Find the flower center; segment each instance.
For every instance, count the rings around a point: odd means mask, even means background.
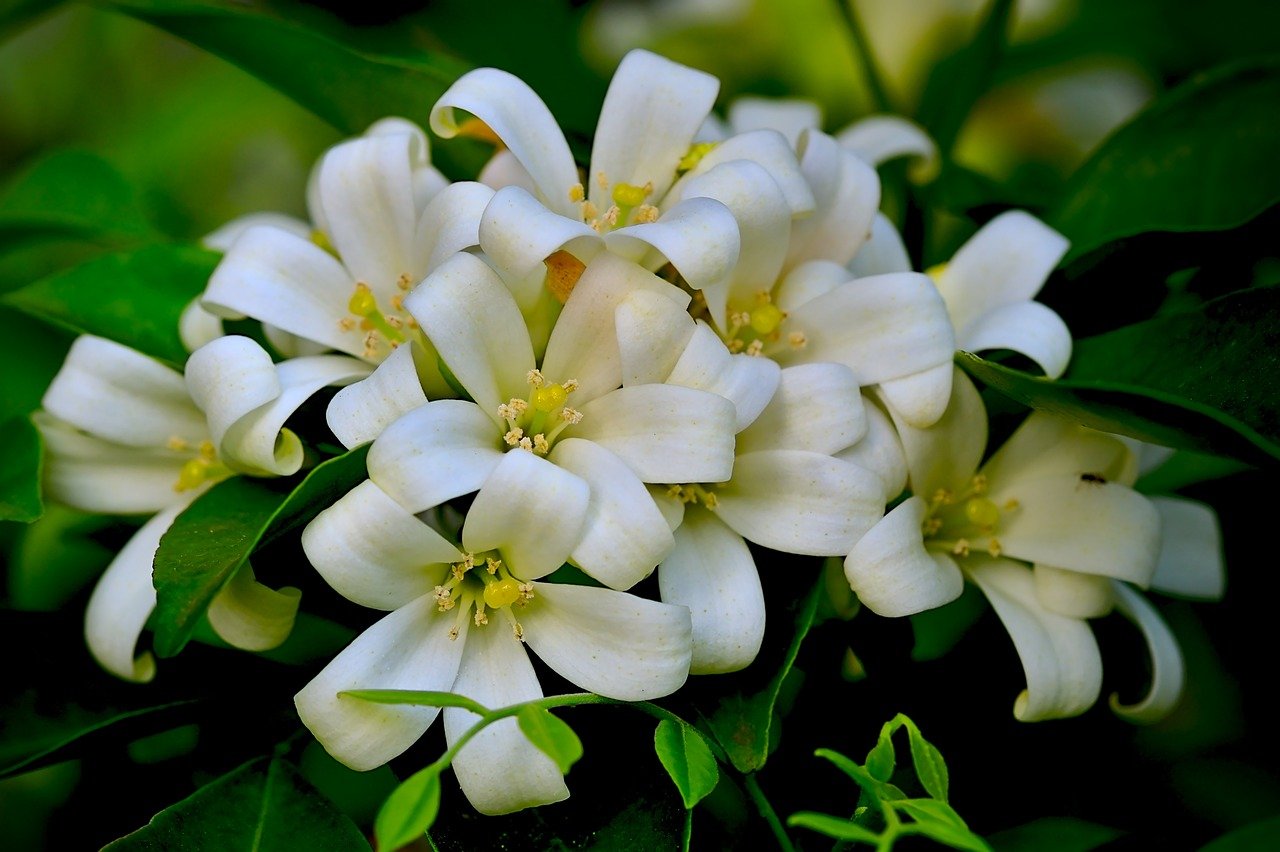
[[[498,414],[507,427],[502,439],[508,447],[521,449],[541,455],[546,455],[562,431],[569,426],[581,422],[583,416],[581,412],[566,405],[568,398],[578,387],[577,380],[569,379],[562,383],[548,383],[539,370],[533,369],[526,376],[531,389],[527,399],[514,398],[498,406]]]
[[[206,484],[224,480],[234,473],[218,460],[216,450],[211,441],[203,441],[195,449],[194,456],[182,466],[173,487],[174,491],[180,493],[198,488]],[[169,439],[167,445],[169,449],[180,452],[193,450],[191,443],[181,437],[175,436]]]
[[[469,617],[476,628],[489,624],[488,611],[500,613],[511,626],[515,636],[523,641],[523,630],[512,609],[526,607],[534,595],[533,586],[514,577],[495,550],[480,554],[466,554],[464,560],[453,564],[449,577],[444,584],[436,586],[433,592],[439,612],[458,611],[449,633],[451,639],[456,639],[465,620]]]
[[[580,182],[569,189],[569,200],[578,204],[582,220],[600,234],[632,224],[642,224],[656,221],[660,215],[658,209],[647,201],[653,193],[653,184],[649,182],[642,186],[620,183],[613,185],[611,191],[608,177],[601,171],[596,177],[600,188],[609,192],[612,203],[602,214],[595,204],[586,199],[586,190]]]
[[[803,349],[809,341],[804,332],[797,329],[784,329],[789,315],[774,303],[770,291],[761,291],[756,294],[755,303],[749,306],[731,306],[728,316],[729,325],[722,336],[730,351],[735,353],[744,352],[755,357],[784,344],[794,349]]]
[[[987,496],[988,484],[985,475],[979,474],[973,477],[968,488],[958,494],[942,488],[932,496],[923,525],[923,532],[926,548],[962,557],[967,556],[974,548],[984,550],[993,557],[1001,556],[1002,546],[996,534],[1003,515],[1018,510],[1017,500],[1009,500],[1001,507]]]
[[[366,282],[358,282],[347,306],[351,315],[340,319],[337,324],[344,331],[352,331],[358,328],[365,333],[363,356],[367,359],[380,361],[394,349],[415,335],[421,339],[421,332],[416,321],[403,308],[403,293],[398,293],[390,298],[390,312],[384,312],[378,304],[376,297]],[[408,273],[401,273],[396,286],[402,291],[408,291],[413,283]]]
[[[668,485],[667,495],[685,504],[696,504],[700,503],[710,510],[716,509],[719,500],[714,492],[715,485],[707,485],[694,483]]]

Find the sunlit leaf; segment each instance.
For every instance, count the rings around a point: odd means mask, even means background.
[[[554,762],[561,773],[567,773],[575,762],[582,758],[583,750],[581,741],[570,726],[547,709],[531,705],[526,705],[520,709],[516,716],[519,728],[534,745]]]
[[[703,736],[689,724],[664,718],[656,728],[654,737],[655,749],[660,761],[680,792],[686,809],[693,807],[714,789],[719,778],[719,772],[711,750]]]
[[[850,842],[878,843],[879,838],[878,834],[847,819],[819,813],[807,812],[800,812],[789,817],[787,821],[788,826],[812,829],[833,839]]]
[[[1275,122],[1274,105],[1280,101],[1280,59],[1270,58],[1234,64],[1196,77],[1165,95],[1110,137],[1075,175],[1063,199],[1047,220],[1073,242],[1068,259],[1080,256],[1111,241],[1146,232],[1221,230],[1241,225],[1280,200],[1280,171],[1273,167],[1275,151],[1280,150],[1280,123]]]
[[[917,776],[926,792],[935,799],[945,803],[948,799],[949,785],[949,776],[945,761],[940,751],[923,737],[917,726],[912,723],[907,726],[913,763]]]
[[[440,707],[457,707],[466,709],[478,715],[485,715],[491,711],[468,697],[453,693],[436,691],[400,690],[370,690],[348,690],[341,694],[376,703]]]
[[[374,827],[378,850],[393,850],[420,839],[434,822],[439,811],[441,790],[438,765],[433,764],[416,773],[399,785],[382,806],[375,821]]]
[[[175,655],[183,648],[211,602],[259,544],[307,522],[366,477],[365,446],[318,465],[301,480],[259,480],[236,476],[214,486],[190,505],[162,537],[155,557],[153,578],[157,593],[157,603],[152,622],[155,632],[155,652],[164,658]]]

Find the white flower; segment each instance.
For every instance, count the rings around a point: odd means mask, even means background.
[[[93,592],[86,615],[86,636],[91,651],[103,666],[121,678],[144,681],[154,676],[155,662],[149,651],[135,657],[137,642],[156,601],[151,579],[152,561],[160,540],[178,514],[208,486],[238,472],[259,476],[289,475],[299,470],[303,459],[299,440],[282,425],[303,402],[323,386],[348,382],[367,374],[368,365],[340,356],[301,358],[276,366],[258,345],[242,337],[221,337],[191,356],[185,376],[136,351],[104,339],[86,336],[77,339],[43,399],[43,410],[34,417],[46,444],[45,486],[49,497],[88,512],[155,513],[110,564]],[[207,614],[213,627],[228,643],[254,651],[276,646],[288,635],[297,605],[297,590],[272,591],[254,582],[252,570],[247,564],[215,599]]]
[[[393,611],[359,636],[294,697],[300,717],[329,752],[345,764],[361,770],[377,767],[409,748],[437,718],[438,708],[375,704],[339,694],[354,689],[412,689],[454,691],[494,708],[543,697],[524,645],[528,644],[554,671],[586,690],[625,701],[661,697],[679,688],[688,676],[691,629],[688,611],[609,589],[535,582],[567,558],[573,541],[561,535],[560,511],[580,515],[588,496],[571,484],[572,474],[547,475],[557,468],[519,448],[506,455],[472,505],[462,531],[463,552],[414,515],[418,505],[407,506],[369,479],[320,515],[304,530],[303,547],[318,571],[341,594],[362,605]],[[512,718],[489,726],[456,755],[452,765],[471,804],[485,814],[505,813],[567,798],[563,776],[549,759],[527,741]],[[445,734],[452,745],[477,719],[461,708],[445,708]],[[506,497],[522,489],[530,499],[511,505]],[[463,406],[469,403],[448,401],[430,405]]]

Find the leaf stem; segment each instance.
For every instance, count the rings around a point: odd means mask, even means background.
[[[746,788],[761,815],[769,825],[781,849],[785,852],[795,852],[795,848],[786,832],[785,828],[760,787],[755,773],[743,775]]]
[[[892,112],[893,110],[875,62],[869,41],[859,19],[855,6],[856,0],[835,0],[835,4],[839,10],[849,32],[854,47],[855,59],[865,79],[877,111],[882,112]]]

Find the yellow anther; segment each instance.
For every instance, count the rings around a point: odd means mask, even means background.
[[[397,280],[397,287],[403,291],[408,291],[412,285],[412,280],[407,273],[401,273]],[[392,301],[398,311],[399,307],[395,302],[395,297]]]
[[[514,635],[516,639],[522,642],[524,641],[524,632],[522,627],[519,622],[514,622],[512,626]]]
[[[980,495],[985,494],[988,488],[988,480],[986,474],[975,474],[971,482],[971,490],[976,495]]]
[[[485,586],[483,596],[485,604],[494,609],[500,609],[514,604],[521,596],[519,584],[515,579],[505,578],[489,583]]]
[[[176,435],[168,438],[166,445],[168,449],[175,451],[183,451],[189,449],[190,445],[188,441],[181,437]]]
[[[210,463],[214,461],[217,456],[216,449],[211,441],[205,440],[199,446],[198,451],[201,458]]]
[[[1001,556],[1003,551],[1001,543],[996,538],[991,538],[988,542],[987,547],[987,551],[990,556],[994,558],[997,558]]]
[[[935,493],[932,499],[933,505],[948,505],[952,503],[954,499],[952,492],[948,489],[940,488]]]
[[[338,320],[339,329],[344,332],[348,332],[354,329],[356,326],[355,320],[350,317],[343,317]]]
[[[476,627],[486,626],[488,622],[488,617],[482,608],[477,607],[477,608],[474,614],[473,622]]]
[[[401,294],[395,294],[389,300],[393,310],[398,312],[403,310],[403,302],[404,296]]]
[[[378,312],[376,299],[368,285],[363,282],[358,282],[355,291],[349,300],[348,307],[350,313],[362,317],[370,317]]]
[[[611,195],[614,202],[621,208],[634,208],[642,205],[652,190],[652,184],[648,183],[642,187],[624,183],[620,183],[613,187]]]
[[[763,342],[759,339],[757,339],[752,341],[746,346],[745,353],[750,356],[758,356],[762,354],[763,348]]]
[[[956,541],[952,549],[952,554],[958,556],[967,557],[970,553],[970,544],[968,540],[963,538]]]
[[[562,250],[558,250],[543,260],[547,270],[545,285],[554,297],[562,304],[566,302],[586,268],[584,263],[569,252]]]
[[[590,221],[596,218],[599,214],[598,208],[591,201],[586,201],[583,203],[582,212],[584,221]]]
[[[534,436],[533,443],[533,451],[540,455],[545,455],[549,452],[550,446],[546,436],[540,433]]]
[[[502,560],[491,557],[486,557],[486,570],[491,575],[495,575],[502,566]]]
[[[492,144],[501,147],[503,143],[500,137],[483,121],[475,117],[469,117],[458,126],[457,135],[474,139]]]
[[[504,442],[510,446],[514,446],[518,445],[524,436],[521,428],[517,427],[510,430],[504,435]]]
[[[191,459],[182,466],[174,489],[180,492],[194,489],[200,486],[206,481],[208,465],[200,459]]]
[[[563,406],[567,400],[568,393],[562,384],[552,384],[537,388],[534,392],[532,402],[535,409],[540,412],[549,413]]]
[[[584,416],[582,412],[573,408],[566,407],[561,410],[560,415],[562,420],[571,425],[575,425],[581,422]]]
[[[568,195],[570,201],[575,203],[584,201],[585,197],[585,189],[582,183],[577,183],[570,187]]]
[[[530,370],[526,373],[526,382],[535,389],[541,388],[545,383],[545,379],[540,370],[535,368]]]
[[[707,154],[716,147],[717,143],[713,142],[699,142],[691,146],[689,150],[681,159],[677,165],[677,172],[686,172],[695,168]]]
[[[1010,512],[1017,511],[1020,507],[1019,501],[1011,498],[1004,503],[1003,510],[1006,512]]]
[[[971,523],[984,528],[993,528],[1000,520],[1000,510],[994,502],[985,497],[974,497],[966,501],[964,508],[965,516]]]
[[[332,255],[337,256],[337,251],[325,233],[318,229],[312,229],[310,236],[311,242],[323,250]]]
[[[936,281],[945,273],[948,265],[947,263],[941,263],[931,267],[924,272],[930,278]]]
[[[577,379],[568,379],[562,383],[566,393],[572,394],[574,392],[579,388],[580,385]]]
[[[660,216],[660,212],[657,207],[647,204],[641,204],[637,210],[633,218],[634,223],[639,224],[649,223],[657,221]]]
[[[802,331],[793,331],[788,336],[788,344],[794,349],[804,349],[807,345],[807,337]]]
[[[404,324],[403,320],[401,318],[393,316],[386,316],[385,320],[389,326],[398,330],[403,328]]]
[[[785,313],[773,303],[762,303],[751,310],[749,316],[750,327],[759,334],[769,334],[776,330],[785,318]]]
[[[532,452],[534,448],[532,440],[528,437],[520,438],[518,445],[521,449]]]
[[[596,173],[596,180],[598,185],[602,190],[608,188],[608,180],[606,175],[603,171]]]

